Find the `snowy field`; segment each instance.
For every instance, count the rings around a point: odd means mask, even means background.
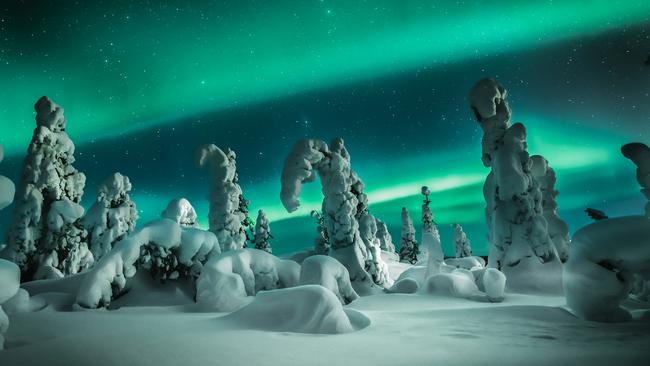
[[[356,324],[360,329],[349,333],[330,335],[258,330],[260,324],[245,324],[237,318],[223,313],[199,312],[191,297],[192,289],[170,283],[160,286],[144,272],[136,275],[130,292],[113,303],[112,310],[82,310],[72,308],[73,298],[62,293],[43,293],[32,298],[31,305],[37,307],[40,298],[51,304],[37,311],[10,315],[11,323],[6,339],[6,349],[0,353],[0,365],[220,365],[474,365],[647,365],[650,354],[650,320],[637,319],[626,323],[597,323],[577,319],[564,308],[564,297],[514,294],[508,293],[502,303],[486,303],[442,296],[411,294],[381,294],[363,297],[345,307],[347,313],[360,312],[371,321],[368,325],[362,318]],[[627,306],[638,319],[644,314],[640,303],[627,302]],[[391,274],[396,275],[408,265],[392,262]]]

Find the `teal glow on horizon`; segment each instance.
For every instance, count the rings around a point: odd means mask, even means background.
[[[45,29],[26,30],[24,43],[12,44],[14,54],[0,53],[0,78],[6,82],[0,93],[2,115],[0,140],[8,155],[22,153],[33,128],[32,105],[40,95],[48,95],[66,108],[68,118],[75,127],[70,129],[71,136],[79,144],[124,134],[175,121],[184,116],[266,101],[302,92],[330,87],[418,68],[433,68],[464,60],[518,51],[572,38],[593,35],[618,27],[645,22],[650,11],[650,1],[611,1],[595,0],[586,7],[583,1],[534,2],[530,1],[494,1],[458,6],[456,1],[410,3],[382,1],[364,3],[347,1],[271,2],[234,9],[197,1],[197,8],[183,5],[161,7],[154,10],[134,7],[129,11],[115,13],[98,6],[80,11],[84,16],[68,19],[66,14],[53,14],[43,20]],[[48,27],[56,27],[57,36],[48,36]]]

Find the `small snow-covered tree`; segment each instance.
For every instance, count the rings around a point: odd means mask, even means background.
[[[86,233],[79,221],[84,210],[78,204],[82,198],[85,181],[85,175],[74,168],[74,145],[66,133],[66,120],[63,109],[46,97],[41,97],[35,105],[36,117],[36,127],[25,159],[16,197],[12,223],[7,236],[8,246],[3,255],[18,264],[22,271],[24,280],[32,279],[37,270],[44,265],[53,265],[52,271],[67,274],[75,273],[92,262],[85,241]]]
[[[407,262],[413,264],[417,263],[418,244],[415,238],[415,231],[412,220],[408,211],[405,207],[403,207],[401,216],[402,218],[402,226],[400,244],[400,262]]]
[[[392,241],[392,237],[388,230],[387,226],[384,222],[379,219],[376,219],[377,229],[377,233],[376,235],[380,242],[380,249],[391,253],[395,253],[395,247]]]
[[[314,245],[314,254],[327,255],[330,249],[330,245],[326,227],[325,222],[324,216],[322,213],[315,210],[312,210],[310,213],[311,217],[315,218],[317,223],[317,230],[318,236],[315,240]]]
[[[561,219],[557,210],[558,207],[556,198],[560,193],[555,189],[556,177],[555,171],[550,166],[547,160],[542,155],[531,155],[532,166],[531,172],[542,194],[542,205],[543,215],[547,222],[549,236],[561,261],[564,262],[568,259],[570,239],[569,236],[569,228],[566,222]]]
[[[272,249],[269,240],[273,238],[270,231],[269,221],[264,211],[261,208],[258,212],[255,228],[254,245],[255,249],[263,250],[269,253],[272,253]]]
[[[454,234],[455,254],[456,258],[461,258],[468,257],[472,255],[472,251],[470,241],[467,237],[460,224],[453,224]]]
[[[229,149],[224,152],[215,145],[211,144],[202,146],[197,150],[196,159],[199,166],[208,166],[210,175],[210,196],[209,227],[212,232],[216,234],[223,251],[239,249],[244,247],[247,239],[246,230],[242,223],[246,221],[247,215],[242,209],[242,191],[239,185],[236,164],[236,153]]]
[[[96,201],[82,220],[84,226],[89,234],[89,243],[90,249],[95,259],[98,260],[112,249],[114,243],[120,240],[134,230],[138,217],[138,213],[135,204],[130,198],[129,192],[133,189],[129,177],[127,177],[116,171],[99,185]]]
[[[190,228],[194,228],[198,226],[197,221],[197,215],[195,210],[191,204],[187,199],[183,198],[178,198],[171,201],[161,215],[163,218],[167,218],[172,220],[178,223],[181,227]]]

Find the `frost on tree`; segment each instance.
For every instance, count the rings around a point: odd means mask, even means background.
[[[474,86],[469,95],[470,104],[475,116],[483,131],[482,148],[482,163],[491,169],[484,186],[484,194],[486,201],[486,219],[488,226],[488,238],[490,245],[489,265],[505,270],[522,264],[538,267],[541,263],[558,262],[556,251],[547,231],[547,223],[542,211],[542,194],[531,172],[532,163],[527,151],[525,127],[519,122],[509,126],[511,112],[506,99],[507,93],[504,87],[493,79],[483,79]],[[506,274],[511,284],[516,284],[516,273]],[[553,269],[557,272],[556,265],[552,265]]]
[[[272,249],[269,240],[273,237],[270,232],[270,228],[269,221],[264,211],[260,209],[256,220],[254,240],[254,245],[255,249],[263,250],[269,253],[272,253]]]
[[[463,258],[471,256],[472,254],[471,246],[470,241],[467,237],[460,224],[453,224],[454,234],[455,254],[456,258]]]
[[[194,228],[198,226],[197,221],[197,215],[195,210],[191,204],[187,199],[183,198],[178,198],[172,200],[168,205],[161,215],[163,218],[167,218],[172,220],[178,223],[181,227],[190,228]]]
[[[318,255],[327,255],[330,249],[330,245],[328,236],[327,232],[327,228],[325,224],[325,217],[322,213],[315,210],[311,210],[310,216],[316,220],[317,226],[317,231],[318,235],[314,242],[314,253]]]
[[[412,220],[407,209],[403,206],[401,215],[402,219],[402,224],[400,244],[400,262],[407,262],[413,264],[417,263],[418,244],[415,238],[415,231]]]
[[[392,241],[392,237],[388,230],[387,226],[384,222],[379,219],[376,219],[377,229],[377,233],[376,235],[379,240],[381,250],[386,251],[390,253],[395,253],[395,247]]]
[[[531,155],[532,167],[531,171],[541,191],[542,197],[542,206],[543,214],[547,222],[549,236],[561,261],[564,262],[568,259],[570,241],[569,236],[569,226],[558,216],[556,198],[560,193],[555,189],[556,177],[555,172],[550,166],[547,160],[540,155]]]
[[[95,260],[98,260],[110,251],[115,243],[131,232],[135,227],[138,216],[137,210],[135,204],[130,198],[129,193],[132,188],[129,178],[117,172],[116,172],[103,181],[98,188],[97,199],[86,215],[82,220],[89,236],[88,240],[90,248]]]
[[[223,251],[240,249],[245,246],[247,238],[245,228],[242,224],[247,218],[246,212],[242,212],[242,191],[239,185],[236,164],[236,153],[228,148],[225,152],[213,144],[202,146],[198,149],[196,159],[199,166],[207,166],[209,170],[210,182],[210,194],[209,227],[212,232],[216,234]]]
[[[323,208],[324,222],[327,229],[327,237],[331,246],[330,254],[344,264],[348,269],[352,283],[358,286],[370,287],[373,283],[371,275],[366,271],[365,266],[367,251],[359,232],[359,223],[357,217],[357,210],[365,204],[361,201],[360,182],[351,169],[350,158],[342,139],[334,139],[329,146],[321,140],[303,139],[296,144],[285,161],[281,178],[282,188],[280,196],[284,207],[290,212],[297,210],[300,204],[299,198],[303,184],[315,181],[318,173],[321,183],[324,197]]]
[[[75,273],[92,262],[85,240],[86,234],[79,220],[84,211],[78,204],[81,199],[85,182],[85,176],[74,168],[74,145],[66,133],[66,120],[63,109],[46,97],[41,97],[35,105],[37,126],[33,134],[23,166],[20,183],[18,188],[12,222],[7,236],[8,246],[4,255],[18,264],[24,274],[24,280],[31,279],[39,268],[52,275]]]

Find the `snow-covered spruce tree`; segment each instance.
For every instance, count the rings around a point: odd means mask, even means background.
[[[242,191],[239,185],[236,166],[236,153],[229,149],[223,151],[213,144],[200,146],[197,152],[196,157],[197,164],[202,167],[208,165],[210,177],[210,194],[209,227],[212,232],[216,234],[223,251],[240,249],[244,247],[247,239],[246,231],[242,223],[247,219],[247,215],[242,210]]]
[[[429,255],[435,255],[437,261],[442,262],[444,258],[439,237],[438,229],[434,219],[432,210],[430,206],[431,202],[429,198],[430,190],[426,185],[421,188],[421,194],[423,195],[423,199],[421,208],[422,222],[422,231],[421,242],[422,244],[419,248],[419,256],[418,260],[423,264],[427,262]]]
[[[325,224],[325,217],[322,213],[315,210],[310,211],[310,216],[316,219],[318,236],[314,242],[314,254],[326,255],[328,254],[331,246],[329,240],[327,232],[327,228]]]
[[[376,219],[377,229],[377,233],[376,235],[380,242],[380,246],[381,250],[386,251],[390,253],[395,253],[395,247],[392,241],[392,237],[388,230],[387,226],[384,222],[379,219]]]
[[[538,185],[542,195],[542,203],[543,215],[547,222],[549,236],[561,261],[564,262],[568,259],[570,239],[569,236],[569,226],[558,216],[556,198],[560,193],[555,189],[556,177],[555,171],[551,168],[547,160],[542,155],[531,155],[532,166],[531,171],[534,178]]]
[[[488,237],[490,245],[489,265],[503,270],[520,265],[524,261],[524,267],[559,262],[553,244],[548,235],[547,224],[542,212],[542,201],[540,189],[531,173],[531,161],[527,151],[525,127],[519,122],[509,126],[511,112],[506,99],[507,93],[504,87],[493,79],[482,79],[471,90],[469,98],[472,110],[484,133],[482,143],[482,160],[484,165],[492,169],[486,180],[484,187],[484,194],[486,201],[486,218],[488,226]],[[516,282],[511,274],[507,273],[511,285]],[[561,273],[561,268],[553,266],[555,272]],[[555,282],[558,278],[547,277],[548,281]]]
[[[303,184],[315,181],[317,173],[320,177],[324,198],[323,207],[324,221],[327,228],[327,235],[331,247],[330,254],[346,266],[350,275],[350,279],[357,290],[367,290],[373,286],[373,276],[366,271],[365,266],[367,251],[359,232],[359,223],[356,217],[359,204],[358,194],[353,193],[353,185],[358,183],[354,179],[350,164],[350,157],[344,146],[342,139],[334,139],[329,146],[321,140],[303,139],[296,144],[285,161],[281,178],[282,188],[280,196],[284,206],[289,213],[297,210],[300,204],[299,198]]]
[[[415,231],[412,220],[408,211],[404,206],[401,213],[402,221],[402,226],[400,244],[400,261],[415,264],[417,261],[418,248],[418,244],[415,238]]]
[[[253,240],[255,249],[263,250],[269,253],[272,253],[272,249],[269,240],[273,238],[270,231],[269,221],[264,211],[260,209],[256,220],[255,231],[254,239]]]
[[[193,228],[197,227],[197,215],[195,210],[191,204],[187,199],[183,198],[178,198],[171,201],[161,215],[163,218],[167,218],[172,220],[178,223],[182,227],[189,228]]]
[[[35,130],[24,162],[11,225],[7,237],[8,245],[3,255],[18,264],[23,274],[23,280],[29,280],[33,278],[38,269],[42,267],[41,275],[50,276],[44,272],[52,274],[73,274],[92,263],[92,258],[85,242],[86,234],[79,220],[84,211],[79,204],[85,183],[85,175],[74,168],[74,145],[66,133],[66,120],[63,109],[46,97],[41,97],[35,105],[37,126]]]
[[[95,260],[98,260],[112,249],[114,243],[120,240],[134,230],[138,218],[138,214],[135,203],[130,198],[129,193],[132,188],[129,178],[117,172],[116,172],[103,181],[98,188],[97,199],[82,220],[83,224],[89,235],[88,241],[90,248]]]
[[[472,255],[472,251],[470,241],[467,237],[460,224],[453,224],[454,234],[455,256],[457,258],[463,258],[468,257]]]

